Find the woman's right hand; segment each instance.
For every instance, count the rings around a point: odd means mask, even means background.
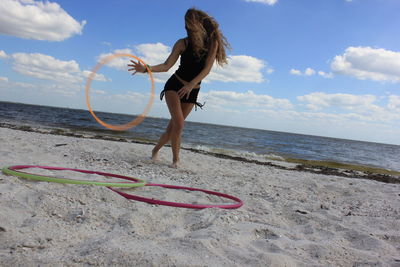
[[[127,70],[130,71],[134,72],[131,74],[133,75],[138,72],[143,73],[147,72],[146,71],[146,67],[139,62],[139,61],[137,62],[133,60],[131,60],[129,61],[133,64],[128,64],[128,67],[132,67],[131,68]]]

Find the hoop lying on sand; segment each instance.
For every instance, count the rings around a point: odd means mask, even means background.
[[[148,184],[143,180],[126,176],[102,172],[68,168],[44,166],[28,165],[14,165],[16,166],[4,167],[2,170],[3,173],[27,179],[59,183],[72,184],[106,186],[113,191],[128,199],[135,200],[152,204],[175,207],[190,208],[195,209],[214,208],[235,209],[240,207],[244,204],[239,198],[226,194],[202,189],[180,186],[160,184]],[[176,189],[194,191],[199,191],[211,195],[219,196],[220,197],[230,199],[237,203],[232,204],[193,204],[173,202],[159,200],[137,196],[120,191],[113,187],[141,187],[143,186],[155,186],[172,189]],[[107,177],[118,178],[128,180],[131,182],[118,182],[114,183],[106,182],[101,182],[64,178],[60,178],[49,176],[40,175],[19,171],[20,169],[37,168],[48,170],[63,171],[73,171],[88,174],[95,174]]]
[[[2,171],[3,173],[27,179],[43,181],[59,183],[70,184],[90,185],[120,187],[140,187],[145,185],[147,183],[143,180],[126,176],[102,172],[85,170],[68,168],[56,167],[43,166],[29,165],[17,165],[3,168]],[[89,174],[95,174],[103,176],[108,177],[118,178],[130,181],[131,182],[98,182],[94,181],[73,179],[65,178],[60,178],[49,176],[40,175],[19,171],[19,170],[29,168],[37,168],[49,170],[62,171],[72,171]]]
[[[238,203],[232,204],[192,204],[173,202],[159,200],[148,198],[138,196],[127,193],[108,187],[113,191],[128,199],[135,200],[152,204],[168,206],[174,207],[189,208],[195,209],[214,208],[235,209],[241,207],[244,203],[238,198],[225,194],[217,192],[200,189],[188,187],[171,185],[159,184],[147,184],[144,186],[155,186],[172,189],[177,189],[193,191],[199,191],[208,194],[230,199]]]

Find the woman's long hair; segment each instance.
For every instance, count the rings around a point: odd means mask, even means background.
[[[219,65],[222,65],[227,62],[227,58],[225,48],[229,48],[229,44],[227,40],[220,30],[219,25],[214,18],[210,16],[206,13],[200,10],[194,8],[190,8],[185,15],[185,26],[188,36],[190,42],[196,55],[200,57],[206,54],[210,48],[211,44],[216,43],[218,46],[216,57],[216,60]]]

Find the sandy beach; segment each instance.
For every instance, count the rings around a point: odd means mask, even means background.
[[[216,208],[199,210],[153,205],[126,199],[105,187],[73,185],[31,181],[0,173],[0,266],[247,266],[400,266],[400,184],[287,169],[297,165],[287,163],[281,168],[182,150],[182,166],[179,170],[170,168],[170,148],[164,148],[160,153],[159,162],[155,163],[150,160],[152,145],[56,135],[0,128],[0,166],[32,164],[101,171],[144,179],[148,182],[186,186],[217,191],[239,197],[245,204],[238,209],[230,210]],[[136,194],[171,201],[210,203],[224,201],[198,192],[180,192],[173,190],[146,187],[126,191]],[[73,178],[75,173],[65,173]]]

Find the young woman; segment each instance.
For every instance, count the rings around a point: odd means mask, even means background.
[[[148,66],[152,72],[166,72],[173,66],[180,56],[180,65],[178,69],[169,79],[160,95],[161,100],[165,94],[166,101],[171,117],[171,119],[165,131],[152,151],[152,159],[157,161],[157,156],[159,151],[167,142],[171,142],[173,158],[171,167],[179,167],[180,160],[179,156],[181,137],[184,125],[184,121],[195,105],[202,106],[197,102],[197,98],[200,88],[201,81],[208,75],[215,61],[220,65],[227,63],[225,48],[229,46],[228,42],[219,29],[219,26],[215,19],[204,12],[194,8],[190,8],[185,15],[185,26],[187,33],[187,38],[179,39],[175,44],[171,53],[165,62],[161,64],[152,66]],[[133,67],[128,71],[139,72],[147,72],[146,67],[139,63],[131,60],[132,64],[127,66]]]

